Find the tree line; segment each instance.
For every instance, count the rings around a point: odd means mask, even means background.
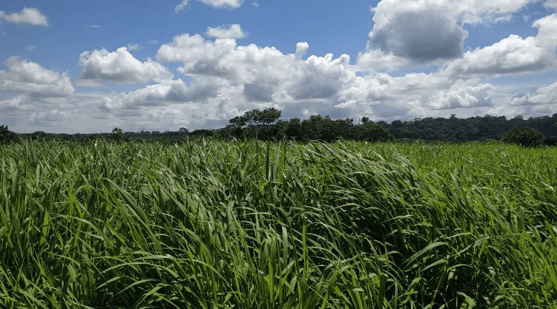
[[[175,141],[188,137],[211,137],[225,139],[245,139],[254,138],[262,140],[294,140],[303,142],[313,140],[331,142],[339,139],[368,141],[372,142],[397,140],[410,141],[420,140],[431,141],[460,142],[494,140],[510,141],[512,139],[521,140],[523,145],[525,139],[530,139],[536,144],[557,145],[557,113],[551,116],[533,117],[525,119],[520,115],[508,120],[505,116],[498,117],[489,115],[461,119],[452,114],[450,118],[426,118],[409,121],[396,120],[390,123],[382,121],[374,122],[366,116],[356,121],[352,118],[340,119],[332,119],[328,116],[312,115],[307,119],[293,118],[287,121],[280,119],[282,112],[274,108],[261,109],[246,111],[243,115],[230,119],[228,125],[222,128],[209,130],[205,129],[190,131],[183,127],[176,131],[156,131],[124,132],[118,128],[114,128],[111,133],[91,134],[50,134],[40,131],[29,134],[16,134],[8,130],[7,126],[0,126],[0,144],[20,138],[37,139],[53,139],[85,141],[102,138],[119,141],[154,139]],[[517,131],[516,128],[529,128],[529,131],[524,129]]]

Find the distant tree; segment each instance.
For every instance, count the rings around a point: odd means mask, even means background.
[[[6,126],[2,125],[1,127],[0,125],[0,145],[3,144],[9,144],[17,141],[18,139],[18,135],[13,132],[9,130],[8,131],[8,126]]]
[[[259,112],[256,116],[254,120],[258,123],[265,125],[268,125],[276,123],[279,119],[281,115],[281,111],[274,108],[267,108],[262,111]]]
[[[113,129],[110,135],[110,138],[115,141],[122,141],[123,139],[123,131],[117,127]]]
[[[301,129],[302,125],[300,119],[298,118],[291,118],[285,131],[286,136],[287,136],[292,139],[300,138],[301,134]]]
[[[33,133],[32,132],[32,137],[36,139],[37,140],[38,140],[47,136],[47,135],[48,134],[43,131],[37,131]]]
[[[392,126],[395,128],[400,128],[404,126],[403,122],[399,120],[396,120],[392,122]]]
[[[267,108],[262,111],[258,109],[254,109],[246,112],[242,116],[238,116],[234,118],[229,120],[230,124],[241,127],[253,125],[269,125],[277,122],[281,115],[281,111],[274,108]]]
[[[194,137],[210,137],[215,135],[215,131],[206,129],[199,129],[191,132],[189,136]]]
[[[179,134],[183,136],[188,135],[189,132],[187,128],[183,127],[182,126],[179,130]]]
[[[502,141],[506,143],[517,144],[526,147],[536,147],[542,145],[544,140],[544,137],[542,133],[532,128],[528,127],[515,127],[501,136]]]
[[[357,127],[358,135],[359,139],[367,141],[378,142],[384,142],[393,140],[394,138],[393,136],[387,129],[380,125],[372,122],[368,122]]]

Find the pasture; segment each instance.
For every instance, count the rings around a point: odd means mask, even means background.
[[[0,308],[408,308],[557,308],[557,148],[527,149],[499,143],[476,143],[441,145],[347,142],[302,144],[286,142],[188,140],[178,144],[155,142],[110,143],[101,140],[85,144],[66,142],[25,142],[0,147]]]

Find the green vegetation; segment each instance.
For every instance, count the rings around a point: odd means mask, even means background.
[[[9,144],[18,141],[18,138],[16,134],[8,129],[8,126],[1,125],[0,128],[0,145],[5,144]]]
[[[84,143],[28,140],[0,147],[0,308],[516,308],[557,308],[557,153],[555,148],[526,148],[501,143],[436,145],[352,142],[322,143],[268,143],[256,140],[226,142],[215,140],[187,139],[180,143],[140,142],[119,143],[101,140]]]
[[[526,147],[538,147],[543,145],[544,137],[542,133],[532,128],[528,127],[516,127],[511,130],[503,134],[501,138],[502,141],[507,143],[520,145]]]
[[[177,131],[156,131],[124,132],[118,128],[113,129],[112,133],[88,134],[50,134],[40,131],[29,134],[18,134],[20,138],[39,140],[51,140],[56,139],[70,141],[89,142],[100,137],[110,140],[125,141],[143,139],[178,142],[186,137],[198,137],[215,138],[227,141],[234,139],[249,139],[253,138],[265,141],[273,141],[292,140],[305,142],[312,141],[332,142],[340,140],[371,141],[389,141],[396,140],[411,141],[424,140],[428,141],[459,142],[500,140],[504,134],[518,127],[527,127],[539,131],[543,135],[542,144],[549,146],[557,146],[557,113],[551,116],[533,117],[525,119],[520,115],[508,120],[504,116],[496,117],[488,115],[461,119],[457,118],[453,115],[448,119],[430,117],[408,121],[395,120],[390,123],[380,121],[375,123],[365,116],[356,121],[352,118],[340,119],[332,119],[328,116],[313,115],[306,119],[292,118],[287,121],[278,119],[283,115],[281,111],[274,108],[268,108],[263,110],[256,109],[247,111],[242,115],[230,119],[228,125],[219,129],[199,129],[191,132],[183,126]]]

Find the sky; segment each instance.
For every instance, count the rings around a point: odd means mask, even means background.
[[[428,117],[472,117],[476,116],[537,117],[557,113],[557,0],[260,0],[68,1],[20,0],[0,3],[0,125],[7,125],[11,131],[22,133],[41,131],[53,133],[106,133],[117,127],[127,131],[176,131],[182,127],[192,130],[225,127],[229,120],[249,110],[272,107],[282,110],[282,119],[306,119],[311,115],[328,115],[334,119],[369,117],[373,121],[411,120]]]

